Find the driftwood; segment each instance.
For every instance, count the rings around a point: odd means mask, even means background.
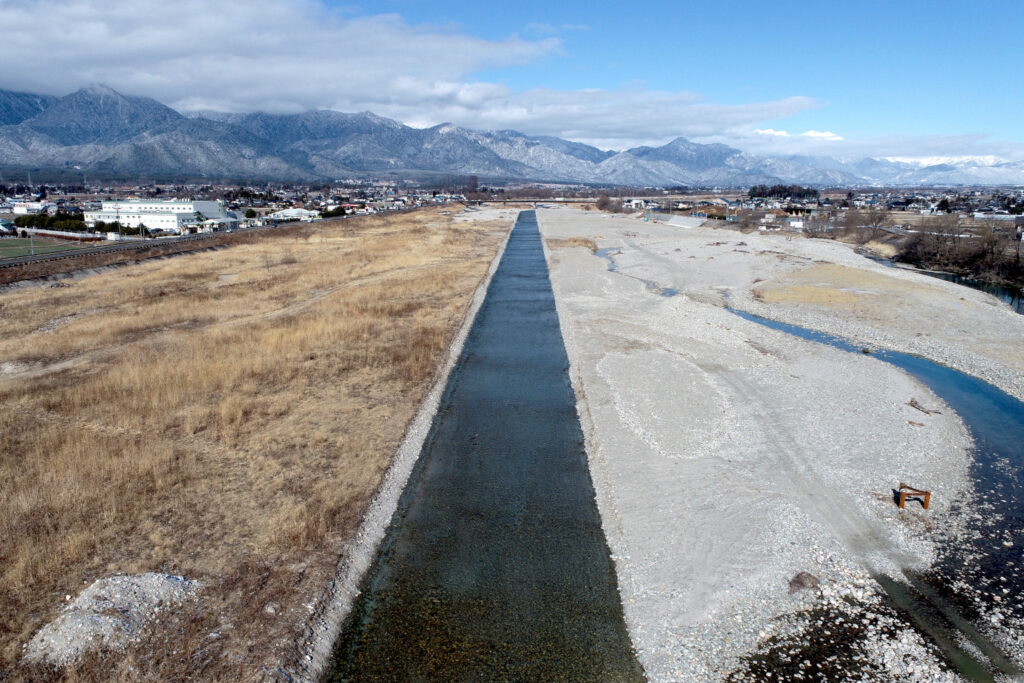
[[[937,410],[931,410],[924,407],[914,398],[913,398],[906,404],[928,415],[933,414],[941,414],[941,411]]]

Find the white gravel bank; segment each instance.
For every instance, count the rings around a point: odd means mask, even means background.
[[[784,315],[753,297],[751,289],[825,260],[853,268],[882,269],[840,245],[693,228],[686,220],[655,224],[571,209],[538,212],[545,238],[590,237],[602,248],[617,247],[615,274],[585,248],[557,248],[549,252],[550,268],[601,513],[615,560],[627,623],[644,668],[653,680],[711,680],[723,678],[741,658],[789,628],[780,617],[851,594],[870,612],[880,590],[868,575],[927,567],[935,558],[934,536],[957,531],[949,503],[971,495],[968,473],[970,438],[960,419],[923,385],[884,362],[794,338],[742,319],[723,308],[724,301],[772,317],[901,350],[941,349],[940,360],[987,374],[1006,388],[1022,389],[1012,356],[985,355],[983,345],[952,345],[944,319],[926,313],[910,322],[912,333],[868,307],[841,311],[786,303]],[[914,634],[890,624],[873,635],[865,658],[876,659],[887,674],[944,679],[935,652]],[[935,306],[964,304],[962,316],[989,314],[995,338],[1015,326],[989,298],[928,280]],[[933,491],[930,511],[896,509],[891,492],[901,480]],[[824,590],[789,592],[789,581],[802,570],[820,579]],[[886,270],[897,284],[924,276]],[[907,404],[911,399],[942,412],[928,415]],[[658,295],[667,286],[683,292],[674,298]]]
[[[161,609],[175,608],[194,595],[200,586],[199,582],[187,580],[183,577],[152,573],[135,575],[115,575],[96,580],[67,605],[59,616],[40,630],[24,648],[27,661],[45,663],[54,667],[63,667],[80,659],[84,654],[102,648],[120,652],[141,638],[152,621],[158,618]]]
[[[735,231],[708,228],[683,229],[663,223],[653,224],[631,221],[632,228],[610,236],[601,247],[624,246],[624,251],[616,261],[624,272],[682,290],[689,296],[721,304],[726,302],[734,308],[876,346],[922,356],[989,382],[1024,401],[1024,397],[1024,317],[989,294],[906,269],[885,267],[855,253],[850,246],[833,241],[757,233],[745,235]],[[764,302],[756,294],[775,289],[790,290],[782,301]],[[819,290],[829,301],[810,302],[786,300]]]

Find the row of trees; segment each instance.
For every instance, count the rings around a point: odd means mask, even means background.
[[[1024,267],[1021,262],[1022,243],[1014,224],[992,221],[972,226],[955,212],[930,218],[917,227],[915,232],[899,241],[895,260],[930,269],[952,272],[979,280],[1024,286]],[[840,221],[831,223],[825,215],[805,219],[804,232],[808,237],[827,237],[861,244],[880,239],[893,239],[886,229],[891,223],[891,215],[886,210],[878,208],[861,211],[848,211]]]
[[[753,186],[749,189],[748,194],[751,198],[769,198],[782,199],[786,198],[803,199],[817,199],[819,196],[819,191],[813,188],[796,185],[777,185],[769,186],[761,184]]]
[[[871,208],[864,210],[849,210],[842,214],[842,218],[835,223],[826,215],[808,217],[804,219],[804,233],[811,237],[827,237],[840,238],[846,241],[864,243],[884,236],[886,228],[890,227],[892,223],[890,212],[882,208]]]
[[[80,216],[59,212],[53,215],[43,214],[24,215],[16,217],[14,221],[15,226],[19,228],[32,228],[71,232],[84,232],[88,230],[87,226]],[[150,231],[145,226],[133,227],[123,226],[116,221],[107,223],[98,220],[93,228],[94,232],[118,232],[129,235],[147,235]]]
[[[5,184],[0,182],[0,196],[11,196],[34,195],[41,199],[47,199],[49,191],[60,190],[66,193],[84,193],[87,191],[84,185],[78,184],[67,184],[53,185],[41,184],[36,186],[19,183]]]
[[[0,196],[17,196],[29,194],[33,191],[30,186],[18,183],[10,185],[0,184]],[[44,192],[46,188],[42,188]]]
[[[86,230],[86,225],[80,216],[61,212],[51,215],[43,213],[15,217],[14,224],[18,227],[29,227],[43,229],[78,232]]]

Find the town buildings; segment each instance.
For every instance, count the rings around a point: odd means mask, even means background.
[[[221,201],[181,200],[164,200],[146,199],[144,200],[121,200],[103,201],[100,209],[83,212],[86,226],[93,228],[100,222],[107,224],[116,223],[124,227],[135,228],[143,226],[150,230],[156,230],[171,233],[181,233],[209,229],[221,229],[232,226],[238,220],[227,213]]]

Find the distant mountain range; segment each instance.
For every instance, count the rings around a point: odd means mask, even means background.
[[[0,172],[25,169],[81,171],[101,176],[270,180],[326,180],[391,172],[401,175],[476,175],[485,180],[523,180],[633,186],[702,186],[744,187],[754,184],[795,183],[818,186],[928,186],[1024,184],[1024,162],[1004,162],[998,159],[934,160],[929,164],[870,158],[854,160],[801,156],[754,156],[723,144],[699,144],[680,138],[660,147],[639,147],[615,153],[553,137],[530,136],[514,131],[472,131],[448,123],[419,130],[368,112],[351,114],[322,109],[294,115],[195,113],[186,116],[150,98],[125,96],[103,85],[93,85],[61,98],[0,90]]]

